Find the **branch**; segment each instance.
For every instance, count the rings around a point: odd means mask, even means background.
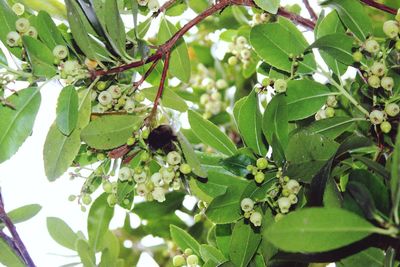
[[[383,4],[376,2],[373,0],[359,0],[363,3],[369,6],[391,14],[396,15],[397,13],[397,9],[392,8]]]
[[[16,251],[19,256],[20,254],[22,258],[27,265],[29,267],[35,267],[35,265],[28,252],[18,233],[17,233],[15,225],[12,222],[5,211],[4,204],[1,192],[1,189],[0,192],[0,220],[4,222],[5,225],[11,234],[12,238],[12,242],[14,243],[15,247],[14,246],[10,247],[15,250],[16,247]]]
[[[315,22],[312,21],[294,13],[288,11],[281,7],[280,7],[277,14],[281,16],[285,17],[296,23],[301,25],[311,30],[314,30],[315,26]]]
[[[318,17],[316,13],[311,6],[309,2],[309,0],[303,0],[303,2],[305,6],[308,11],[308,12],[313,20],[313,21],[317,21]]]
[[[174,4],[175,4],[176,0],[170,0],[166,2],[157,10],[157,11],[152,14],[152,17],[155,18],[161,13],[164,12],[170,7]]]

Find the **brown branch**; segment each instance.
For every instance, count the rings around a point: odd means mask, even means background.
[[[315,22],[312,21],[294,13],[288,11],[281,7],[281,8],[278,9],[278,15],[285,17],[296,23],[301,25],[311,30],[313,30],[315,27]]]
[[[376,2],[373,0],[359,0],[363,3],[371,7],[378,9],[382,11],[384,11],[388,13],[396,15],[397,13],[397,9],[392,8],[383,4]]]
[[[317,21],[318,17],[316,13],[311,6],[309,2],[309,0],[303,0],[303,2],[308,12],[313,20],[313,21]]]
[[[157,65],[159,61],[159,59],[155,59],[157,60],[153,61],[152,65],[150,67],[146,72],[141,78],[141,79],[133,84],[134,89],[135,89],[139,88],[152,72],[155,68]]]
[[[170,0],[166,2],[157,10],[157,11],[152,14],[152,17],[155,18],[161,13],[164,12],[170,7],[174,4],[175,4],[176,0]]]

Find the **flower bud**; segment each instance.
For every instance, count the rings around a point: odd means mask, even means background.
[[[400,111],[400,110],[399,106],[395,103],[390,103],[385,106],[385,111],[390,117],[394,117],[398,115]]]
[[[399,25],[397,21],[391,20],[387,20],[383,25],[383,32],[390,38],[394,38],[398,36],[399,32]]]
[[[375,54],[379,52],[380,48],[379,44],[376,40],[372,39],[370,39],[366,41],[364,45],[365,45],[365,50],[370,53],[373,54]]]
[[[157,172],[153,174],[150,179],[154,184],[156,186],[162,186],[164,183],[162,175],[158,172]]]
[[[377,125],[382,123],[384,119],[384,113],[382,111],[378,110],[374,110],[370,113],[369,117],[372,124]]]
[[[98,97],[98,100],[100,104],[106,106],[112,103],[112,98],[111,94],[108,91],[104,91],[100,93]]]
[[[386,121],[382,122],[380,125],[380,129],[381,129],[383,133],[389,133],[391,131],[392,127],[390,123]]]
[[[65,59],[68,55],[68,51],[69,52],[67,47],[63,45],[58,45],[52,50],[53,54],[57,59],[61,60]]]
[[[285,80],[281,79],[277,79],[274,84],[274,88],[277,93],[282,93],[286,92],[287,88],[287,82]]]
[[[28,31],[30,26],[31,26],[29,20],[25,18],[20,18],[16,21],[15,25],[16,29],[19,33],[24,33]]]
[[[388,91],[391,91],[393,89],[394,85],[394,79],[391,77],[383,77],[381,80],[381,84],[382,88],[383,88]]]
[[[248,212],[253,210],[254,206],[254,201],[249,198],[244,198],[241,202],[241,208],[244,212]]]
[[[287,197],[283,197],[279,198],[277,202],[278,202],[278,206],[282,214],[288,213],[291,206],[291,202],[289,198]]]
[[[172,151],[168,153],[167,158],[167,163],[171,165],[179,165],[177,164],[181,163],[182,158],[180,154],[179,153],[175,151]]]
[[[253,212],[250,217],[250,222],[254,224],[253,225],[257,227],[261,226],[262,222],[262,214],[258,212]]]
[[[186,262],[188,266],[189,267],[194,267],[198,265],[199,260],[197,256],[195,255],[189,255],[186,260]]]
[[[123,168],[120,168],[118,177],[120,181],[126,181],[132,178],[132,172],[130,168],[126,167],[121,167]]]

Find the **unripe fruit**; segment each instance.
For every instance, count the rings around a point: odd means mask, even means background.
[[[365,42],[365,50],[370,53],[373,54],[375,54],[379,52],[380,48],[379,44],[376,40],[372,39],[370,39]]]
[[[363,60],[363,54],[359,51],[355,51],[357,52],[354,52],[352,56],[353,56],[354,63],[355,62],[361,62],[362,58]]]
[[[228,64],[232,66],[236,65],[238,63],[238,59],[234,56],[231,56],[228,60]]]
[[[290,192],[294,194],[298,194],[298,193],[300,190],[300,185],[298,181],[293,179],[291,179],[287,182],[286,187]]]
[[[379,76],[383,76],[385,74],[386,68],[385,64],[384,64],[381,62],[374,62],[372,66],[371,67],[371,72],[375,75]]]
[[[144,183],[146,181],[147,177],[147,176],[146,172],[142,171],[138,173],[137,174],[136,170],[133,176],[134,179],[136,183]]]
[[[291,204],[296,204],[298,201],[298,199],[296,195],[294,194],[290,194],[288,197],[291,202]]]
[[[247,49],[244,49],[240,52],[241,58],[246,60],[250,58],[251,56],[251,51]]]
[[[7,45],[11,46],[9,47],[14,47],[19,45],[21,41],[21,37],[20,36],[17,32],[13,31],[12,31],[8,33],[6,39],[7,37]]]
[[[68,55],[68,48],[66,46],[62,45],[58,45],[52,50],[53,54],[57,59],[61,60],[65,59]]]
[[[390,123],[386,121],[382,122],[380,125],[380,129],[381,129],[383,133],[389,133],[391,131],[392,127]]]
[[[248,212],[252,211],[254,207],[254,203],[252,199],[248,198],[244,198],[241,202],[241,208],[244,212]]]
[[[141,92],[136,92],[133,97],[134,97],[134,100],[138,102],[141,102],[145,100],[145,95]]]
[[[98,153],[96,156],[97,160],[101,161],[105,160],[106,157],[105,156],[103,153]]]
[[[185,163],[180,165],[180,169],[179,169],[181,173],[186,175],[187,174],[191,173],[192,171],[192,169],[190,165]]]
[[[257,172],[257,174],[255,176],[255,180],[257,183],[261,183],[265,180],[265,176],[263,172]]]
[[[96,86],[99,91],[102,91],[106,89],[107,87],[107,83],[103,81],[101,81],[97,83]]]
[[[159,0],[149,0],[147,5],[150,10],[150,11],[155,12],[159,9],[160,5],[158,1]]]
[[[148,161],[150,158],[150,154],[146,151],[144,152],[140,155],[140,160],[144,162]]]
[[[282,214],[288,213],[291,206],[291,202],[289,198],[287,197],[283,197],[279,198],[277,202],[278,202],[278,206]]]
[[[152,196],[154,199],[155,200],[159,202],[164,202],[166,200],[165,196],[164,189],[160,187],[156,187],[152,192]]]
[[[25,6],[23,4],[19,3],[15,3],[12,7],[13,12],[18,16],[24,15],[23,14],[25,11]]]
[[[179,153],[175,151],[172,151],[168,153],[167,158],[167,163],[171,165],[177,165],[181,162],[182,158],[180,154]]]
[[[129,146],[132,146],[134,143],[135,145],[136,139],[133,137],[129,137],[127,140],[126,144]]]
[[[158,172],[157,172],[153,174],[152,175],[150,179],[154,184],[156,186],[162,186],[164,183],[162,175]]]
[[[400,107],[395,103],[390,103],[385,106],[385,111],[390,117],[394,117],[398,115],[400,111]]]
[[[383,32],[390,38],[394,38],[398,36],[399,32],[399,26],[397,21],[389,20],[383,24]]]
[[[113,188],[112,183],[108,181],[104,181],[102,185],[104,192],[109,193],[111,193]]]
[[[376,89],[380,87],[380,79],[379,77],[375,75],[371,75],[368,79],[368,83],[371,87]]]
[[[84,63],[86,67],[90,70],[95,70],[97,67],[98,66],[98,62],[96,60],[92,60],[88,58],[85,58],[85,59]]]
[[[112,194],[110,194],[109,196],[108,194],[107,201],[108,205],[111,207],[115,206],[117,203],[117,199],[116,195]]]
[[[192,267],[197,266],[198,262],[199,261],[197,256],[195,255],[190,255],[189,257],[188,255],[186,262],[188,266],[188,267]]]
[[[187,248],[184,250],[184,254],[188,256],[192,255],[193,254],[193,250],[189,248]]]
[[[394,79],[391,77],[383,77],[381,80],[381,84],[382,88],[383,88],[388,91],[391,91],[393,89],[394,85]]]
[[[274,88],[277,93],[282,93],[286,92],[287,86],[287,82],[285,80],[281,79],[277,79],[274,84]]]
[[[90,204],[92,201],[92,199],[90,195],[88,194],[84,194],[82,197],[82,203],[85,205],[90,205]]]
[[[178,267],[180,267],[186,264],[186,262],[185,258],[181,255],[177,255],[173,257],[173,266]]]
[[[250,221],[252,222],[254,226],[258,227],[261,226],[262,222],[262,217],[261,213],[257,212],[253,212],[255,213],[252,213],[250,217]]]
[[[98,100],[101,105],[107,106],[107,105],[112,103],[112,98],[111,94],[107,91],[104,91],[100,93],[98,97]]]
[[[30,26],[27,32],[23,34],[29,36],[35,39],[38,37],[38,33],[36,28],[32,26]]]
[[[16,29],[19,33],[24,33],[28,31],[30,26],[30,23],[28,19],[24,18],[20,18],[16,21],[15,25]]]
[[[335,111],[334,108],[330,107],[327,107],[325,111],[326,117],[329,118],[333,117],[335,115]]]
[[[132,178],[132,172],[130,168],[128,167],[123,167],[121,168],[120,168],[118,177],[120,181],[126,181]]]
[[[263,158],[259,158],[258,160],[257,158],[256,165],[258,169],[263,170],[267,168],[268,167],[268,163],[267,159]]]
[[[369,117],[372,124],[377,125],[382,123],[384,119],[384,113],[382,111],[378,110],[374,110],[370,113]]]
[[[121,88],[117,85],[114,85],[110,86],[107,90],[111,95],[113,99],[116,99],[121,97],[122,93]]]

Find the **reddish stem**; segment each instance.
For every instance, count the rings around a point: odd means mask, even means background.
[[[176,2],[176,0],[170,0],[166,2],[157,10],[157,11],[152,14],[152,17],[155,18],[161,13],[164,12]]]
[[[392,8],[380,3],[376,2],[373,0],[359,0],[363,3],[371,7],[373,7],[382,11],[384,11],[388,13],[396,15],[397,13],[397,9]]]
[[[315,22],[312,21],[308,19],[304,18],[299,15],[296,14],[288,11],[281,7],[281,8],[278,9],[278,15],[285,17],[311,30],[313,30],[315,27]]]
[[[313,21],[317,21],[318,17],[316,13],[311,6],[308,0],[303,0],[303,2],[308,12],[313,20]]]
[[[159,59],[156,59],[152,64],[148,70],[146,72],[137,83],[136,81],[133,86],[134,86],[134,90],[135,89],[139,88],[152,72],[157,65],[159,61]]]

